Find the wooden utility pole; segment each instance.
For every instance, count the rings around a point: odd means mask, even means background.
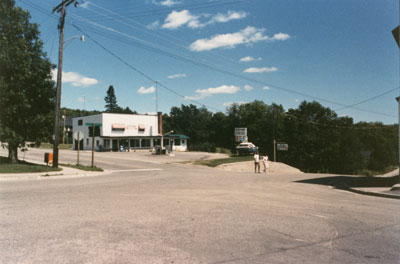
[[[92,134],[92,154],[91,167],[94,167],[94,151],[95,135],[95,123],[93,123]]]
[[[78,129],[77,139],[78,138],[77,154],[77,165],[79,165],[80,159],[79,161],[80,155],[79,157],[80,143],[80,132]]]
[[[53,13],[56,12],[60,13],[60,21],[58,27],[60,31],[59,42],[58,64],[57,81],[57,92],[56,97],[55,116],[54,133],[53,156],[53,167],[58,169],[59,147],[59,135],[60,131],[59,120],[60,116],[61,94],[62,71],[63,57],[64,35],[64,28],[66,12],[65,8],[76,0],[64,0],[57,6],[53,9]]]

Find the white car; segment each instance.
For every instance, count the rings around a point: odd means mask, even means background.
[[[253,154],[258,151],[258,147],[256,147],[253,143],[249,142],[242,142],[244,143],[240,143],[236,148],[236,149],[239,154]]]

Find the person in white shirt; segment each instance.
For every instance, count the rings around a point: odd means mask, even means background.
[[[264,155],[262,161],[263,161],[264,169],[263,171],[266,173],[268,169],[268,156],[266,155]]]
[[[259,153],[257,152],[255,153],[253,159],[254,157],[255,172],[256,174],[258,169],[258,173],[260,173],[260,162]]]

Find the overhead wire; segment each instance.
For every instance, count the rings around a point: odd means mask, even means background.
[[[145,48],[151,51],[156,52],[160,54],[165,55],[172,57],[176,59],[183,59],[188,62],[213,70],[239,78],[264,85],[291,93],[294,93],[306,97],[318,100],[327,102],[332,104],[344,106],[338,110],[348,108],[352,108],[358,110],[386,116],[393,116],[387,114],[374,111],[356,108],[354,106],[370,101],[384,95],[384,94],[362,101],[352,105],[347,105],[329,100],[322,98],[308,95],[304,93],[298,92],[294,90],[266,83],[262,81],[251,78],[224,70],[216,68],[205,63],[192,60],[193,59],[182,57],[181,55],[173,54],[158,49],[154,47],[149,48],[144,45],[138,45],[138,43],[134,43],[137,47]],[[42,8],[38,7],[37,9],[43,13],[50,15],[45,10],[44,13]],[[112,39],[116,40],[121,41],[120,39],[114,38]],[[387,92],[386,94],[396,89],[394,89]],[[108,31],[109,30],[114,31],[106,27]],[[95,25],[99,23],[93,22]],[[126,34],[122,33],[128,36],[130,36]],[[125,41],[127,45],[128,43]],[[24,2],[23,0],[20,1]]]

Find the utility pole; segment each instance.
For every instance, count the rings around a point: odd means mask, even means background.
[[[59,147],[59,138],[60,128],[59,124],[61,99],[61,93],[62,71],[63,57],[64,35],[64,28],[66,12],[65,8],[76,0],[63,0],[60,4],[53,8],[53,13],[56,12],[60,13],[60,19],[58,27],[60,31],[59,42],[58,66],[57,79],[56,101],[55,112],[54,134],[53,151],[53,167],[58,169]]]

